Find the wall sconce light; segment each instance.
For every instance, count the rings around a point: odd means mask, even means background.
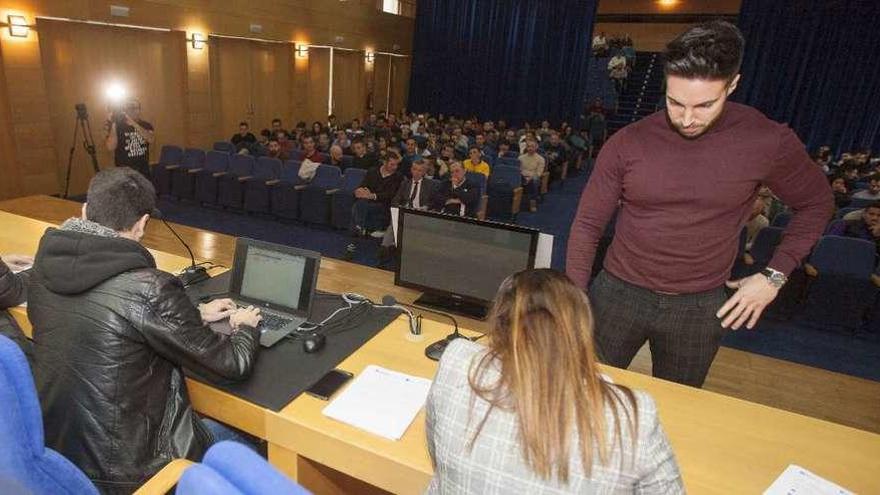
[[[204,36],[200,33],[196,33],[194,32],[190,40],[193,49],[198,50],[202,50],[206,43]]]
[[[309,49],[308,45],[299,44],[301,45],[296,45],[295,50],[296,56],[300,58],[307,58]]]
[[[366,63],[373,63],[375,59],[375,53],[373,52],[367,52],[366,51],[365,56]]]
[[[27,22],[24,16],[16,15],[8,15],[8,25],[10,36],[15,37],[24,38],[28,36],[30,27]]]

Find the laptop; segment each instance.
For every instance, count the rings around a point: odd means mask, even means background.
[[[271,347],[292,332],[310,317],[321,257],[320,253],[246,238],[237,238],[228,297],[239,306],[260,307],[262,320],[258,328],[261,333],[260,344],[265,347]]]

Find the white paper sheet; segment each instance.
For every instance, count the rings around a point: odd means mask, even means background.
[[[346,389],[323,410],[323,415],[392,440],[399,440],[425,403],[432,380],[408,375],[370,364]]]
[[[853,495],[853,493],[817,475],[802,467],[793,464],[788,466],[785,470],[764,493],[764,495]]]

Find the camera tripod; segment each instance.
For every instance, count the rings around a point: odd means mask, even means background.
[[[79,103],[74,106],[77,113],[74,128],[72,143],[69,152],[69,157],[67,167],[64,193],[63,198],[67,199],[69,194],[70,180],[74,156],[77,145],[79,132],[82,132],[82,145],[86,152],[90,155],[93,168],[96,175],[100,170],[97,159],[96,153],[96,149],[90,126],[87,109],[84,103]]]

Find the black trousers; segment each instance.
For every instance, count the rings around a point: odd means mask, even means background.
[[[603,270],[594,280],[589,293],[595,321],[595,336],[597,351],[603,363],[626,369],[645,342],[649,342],[652,358],[652,373],[655,377],[697,387],[702,386],[726,330],[715,315],[728,297],[723,287],[700,293],[679,295],[664,295],[624,282]]]

